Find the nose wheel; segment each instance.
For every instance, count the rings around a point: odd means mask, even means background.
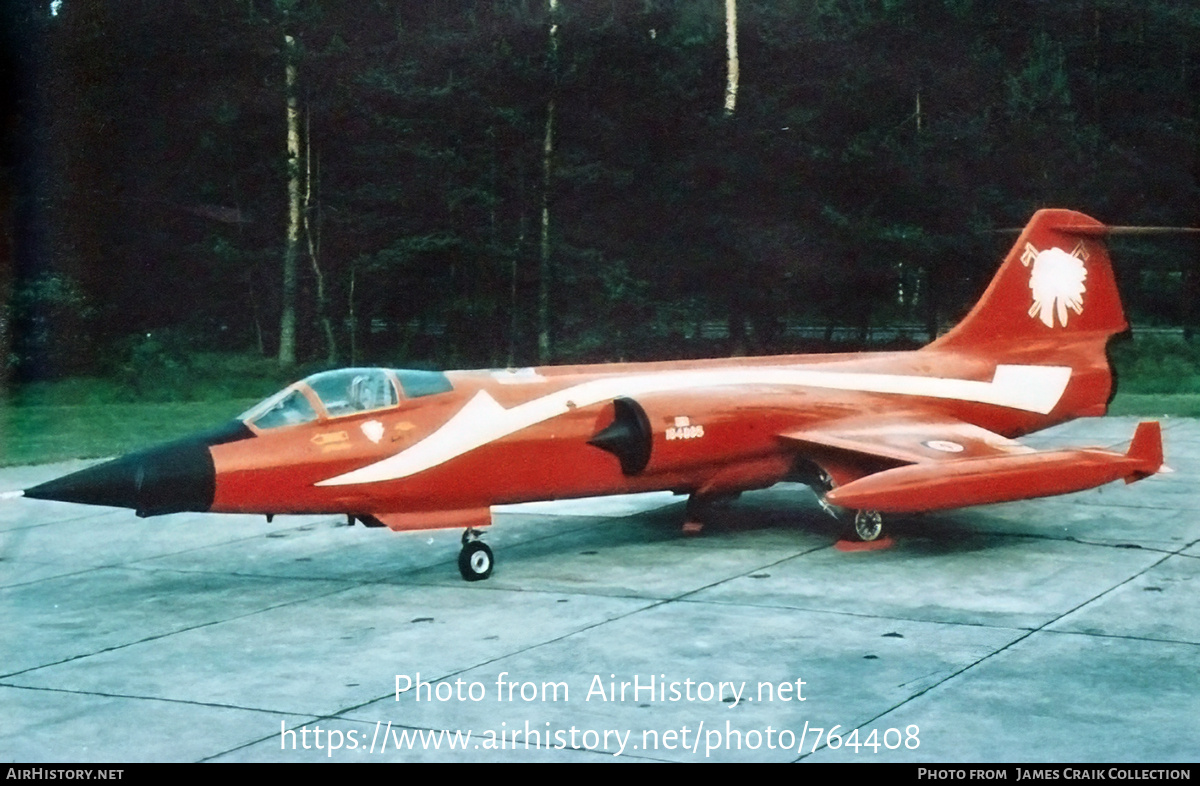
[[[480,534],[477,530],[469,529],[463,533],[462,546],[458,559],[458,565],[462,578],[467,581],[478,581],[486,579],[491,575],[494,564],[494,555],[489,546],[478,539]]]

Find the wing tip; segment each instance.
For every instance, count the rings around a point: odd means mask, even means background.
[[[1157,421],[1142,421],[1137,426],[1126,453],[1126,457],[1136,462],[1136,470],[1126,477],[1126,482],[1130,483],[1160,472],[1174,472],[1164,464],[1161,424]]]

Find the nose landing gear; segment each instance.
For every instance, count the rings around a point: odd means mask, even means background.
[[[462,535],[462,547],[458,559],[458,566],[462,578],[467,581],[478,581],[486,579],[491,575],[494,564],[494,556],[490,547],[479,539],[482,533],[478,530],[469,527]]]

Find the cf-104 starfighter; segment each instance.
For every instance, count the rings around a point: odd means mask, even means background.
[[[1109,227],[1080,213],[1055,209],[1036,212],[983,295],[961,323],[921,350],[445,372],[355,367],[315,374],[266,399],[221,429],[104,462],[24,491],[26,497],[131,508],[141,517],[185,511],[275,514],[343,514],[364,524],[400,531],[463,527],[459,568],[468,581],[488,577],[494,554],[480,539],[493,505],[664,490],[689,495],[685,519],[699,525],[710,503],[787,480],[805,480],[858,539],[878,539],[885,515],[928,511],[1069,493],[1123,479],[1130,483],[1158,472],[1164,463],[1159,423],[1140,423],[1125,454],[1097,448],[1036,452],[1014,438],[1075,418],[1104,415],[1114,386],[1105,346],[1127,327],[1104,242]]]

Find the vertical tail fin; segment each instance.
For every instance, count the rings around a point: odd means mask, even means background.
[[[1092,218],[1070,210],[1048,209],[1035,213],[979,301],[959,324],[928,346],[930,350],[966,355],[1001,365],[1031,365],[1070,368],[1069,382],[1047,420],[1021,428],[1040,427],[1076,417],[1103,415],[1115,391],[1115,378],[1106,353],[1110,337],[1128,330],[1104,238],[1109,228]]]
[[[985,292],[963,321],[931,345],[939,349],[978,350],[1004,357],[1008,351],[1055,344],[1071,338],[1092,336],[1103,340],[1128,329],[1104,240],[1106,225],[1078,212],[1060,209],[1038,210],[1024,229]]]

